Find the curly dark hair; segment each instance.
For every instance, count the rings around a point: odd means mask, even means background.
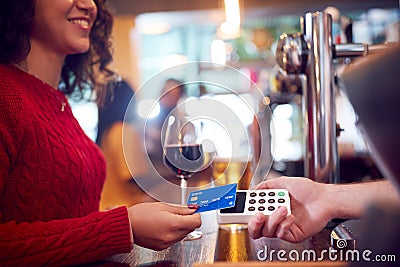
[[[107,88],[107,83],[96,82],[95,73],[99,71],[102,76],[110,79],[115,76],[114,72],[107,67],[112,62],[112,50],[111,35],[113,24],[113,17],[106,4],[106,0],[94,0],[98,10],[97,17],[90,35],[91,46],[90,50],[82,54],[68,55],[65,60],[60,79],[60,89],[66,94],[70,94],[79,89],[80,93],[85,90],[94,88],[99,100],[104,95],[103,91]],[[35,11],[36,0],[0,0],[0,63],[19,63],[26,58],[30,50],[30,29]]]

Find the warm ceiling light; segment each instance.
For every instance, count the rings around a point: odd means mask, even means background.
[[[220,26],[219,30],[220,30],[223,35],[229,37],[227,36],[232,36],[236,38],[240,36],[237,35],[240,35],[240,27],[238,27],[228,22],[223,22]],[[230,38],[226,38],[228,39]]]
[[[240,22],[241,24],[240,17],[240,13],[239,0],[224,0],[225,5],[225,9],[226,21],[227,22],[233,26],[240,27]]]
[[[224,39],[234,39],[240,37],[240,26],[241,22],[240,13],[239,1],[237,0],[224,0],[225,6],[225,15],[226,17],[225,22],[222,23],[218,29],[218,30],[217,34],[219,38]]]

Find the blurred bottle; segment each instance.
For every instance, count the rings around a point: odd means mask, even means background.
[[[252,161],[241,159],[218,158],[213,161],[212,167],[212,174],[215,186],[219,186],[234,183],[238,183],[238,189],[241,190],[249,189],[253,174],[252,167]]]

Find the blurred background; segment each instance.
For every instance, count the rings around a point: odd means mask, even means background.
[[[184,82],[189,77],[200,77],[205,80],[223,79],[225,84],[239,95],[246,96],[256,84],[265,98],[249,101],[259,113],[259,100],[270,106],[273,113],[275,130],[279,135],[273,136],[274,140],[273,154],[274,158],[273,169],[281,174],[290,175],[302,175],[303,136],[301,106],[301,83],[292,77],[284,77],[279,73],[275,58],[275,49],[277,41],[282,33],[295,33],[300,31],[300,16],[311,11],[326,11],[332,14],[333,22],[333,42],[338,43],[348,42],[374,44],[400,41],[400,13],[398,0],[362,1],[329,0],[331,1],[309,0],[300,1],[292,0],[279,1],[275,0],[147,0],[138,1],[126,0],[108,0],[115,16],[114,29],[114,58],[113,67],[132,88],[136,93],[137,120],[144,119],[149,113],[149,109],[153,107],[152,117],[156,117],[159,111],[154,106],[161,93],[165,80],[169,78],[179,79]],[[338,87],[337,94],[337,119],[344,130],[338,139],[341,164],[348,173],[342,177],[354,177],[359,180],[380,174],[368,156],[368,149],[354,125],[356,117],[346,97]],[[97,129],[97,106],[92,103],[72,103],[76,115],[81,124],[91,138],[96,139]],[[219,99],[234,109],[237,104],[226,91],[210,84],[193,84],[186,87],[185,95],[197,97],[207,94]],[[216,79],[214,70],[210,70],[202,61],[216,63],[232,67],[238,70],[252,82],[245,83],[239,82],[228,68],[221,68]],[[197,61],[184,70],[175,73],[167,72],[163,76],[162,71],[178,65]],[[140,90],[142,85],[154,76],[153,87]],[[337,61],[335,65],[338,73],[346,61]],[[238,116],[249,116],[247,112],[238,112]],[[247,117],[242,121],[249,121]]]

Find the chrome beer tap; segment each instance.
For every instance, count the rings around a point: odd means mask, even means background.
[[[301,33],[291,34],[282,34],[277,46],[276,57],[280,67],[286,74],[298,74],[304,77],[302,101],[303,107],[304,157],[304,175],[317,182],[339,183],[339,158],[337,146],[337,134],[340,130],[336,123],[334,77],[333,60],[337,58],[365,56],[369,52],[379,51],[386,48],[386,45],[378,45],[370,46],[363,44],[333,44],[332,37],[332,20],[329,14],[322,12],[311,12],[301,17]]]

